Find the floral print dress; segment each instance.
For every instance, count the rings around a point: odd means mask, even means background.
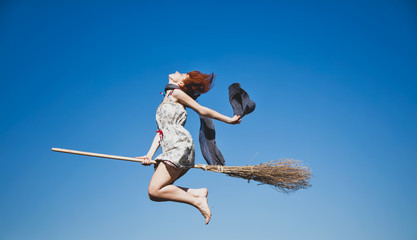
[[[165,98],[156,111],[156,120],[158,128],[158,132],[160,137],[160,142],[162,153],[155,158],[156,161],[164,161],[165,163],[175,167],[188,169],[194,167],[195,155],[195,151],[193,141],[191,135],[184,127],[185,123],[186,123],[187,113],[184,106],[173,99],[172,95],[173,89]]]

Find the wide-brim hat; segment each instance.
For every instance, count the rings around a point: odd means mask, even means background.
[[[230,105],[231,103],[233,109],[234,115],[238,115],[242,117],[247,114],[251,113],[255,109],[256,105],[254,101],[251,100],[247,92],[241,88],[240,84],[238,83],[234,83],[229,86],[229,97]]]

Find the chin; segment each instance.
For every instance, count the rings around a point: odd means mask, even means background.
[[[175,80],[170,77],[169,78],[169,83],[174,84],[176,83]]]

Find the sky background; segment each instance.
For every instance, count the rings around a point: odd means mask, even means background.
[[[417,3],[412,1],[142,1],[42,1],[5,0],[0,3],[0,218],[0,240],[41,239],[255,239],[380,239],[417,240]],[[209,202],[214,216],[207,227],[199,211],[190,206],[177,203],[155,203],[147,198],[147,188],[153,169],[135,163],[52,152],[53,147],[128,156],[140,156],[147,153],[156,131],[155,112],[163,97],[160,93],[168,80],[168,74],[178,71],[183,72],[197,70],[217,73],[214,89],[199,98],[199,103],[229,116],[233,114],[228,99],[228,85],[238,81],[257,104],[255,111],[244,118],[240,125],[229,125],[216,121],[217,143],[228,165],[251,165],[282,158],[298,159],[313,170],[312,188],[285,195],[268,186],[263,186],[215,173],[191,170],[177,182],[180,186],[209,188]],[[198,144],[199,117],[189,109],[187,127],[196,142],[196,163],[204,163]]]

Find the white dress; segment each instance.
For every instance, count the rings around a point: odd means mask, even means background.
[[[156,120],[160,137],[160,142],[162,153],[155,158],[156,161],[164,161],[165,163],[175,167],[188,169],[194,167],[195,155],[195,150],[191,134],[184,128],[185,122],[186,124],[187,113],[183,105],[174,101],[172,95],[173,89],[165,98],[156,111]]]

